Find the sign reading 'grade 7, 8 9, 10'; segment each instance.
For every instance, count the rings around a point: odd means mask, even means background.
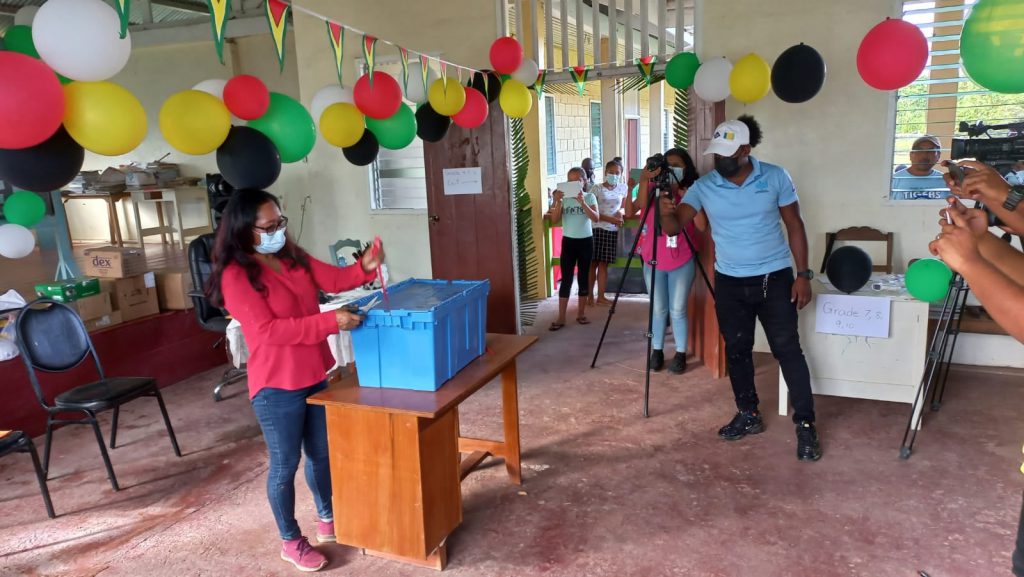
[[[887,298],[857,296],[834,294],[817,294],[816,299],[816,332],[853,336],[884,338],[889,338],[891,301]]]

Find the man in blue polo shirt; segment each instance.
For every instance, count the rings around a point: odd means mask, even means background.
[[[738,411],[730,423],[719,430],[719,436],[730,441],[764,431],[754,379],[752,352],[755,336],[755,321],[759,319],[788,384],[796,422],[797,456],[799,460],[818,460],[822,455],[814,421],[814,406],[807,363],[800,346],[797,311],[807,305],[811,298],[810,279],[814,276],[808,265],[808,244],[794,184],[784,168],[759,161],[749,154],[761,141],[761,128],[751,116],[742,116],[737,120],[725,122],[718,127],[705,154],[714,154],[715,170],[692,184],[678,207],[663,196],[660,208],[662,227],[666,235],[675,234],[703,209],[710,222],[716,253],[715,271],[716,311],[721,333],[725,339],[728,368]],[[799,271],[795,280],[791,265],[794,260]],[[786,224],[788,242],[781,225]]]

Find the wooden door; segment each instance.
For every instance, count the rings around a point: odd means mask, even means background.
[[[626,121],[626,147],[627,155],[626,160],[628,168],[643,168],[643,161],[640,157],[639,137],[640,138],[639,128],[640,120],[637,118],[628,118]]]
[[[437,143],[424,143],[432,272],[435,279],[462,280],[489,280],[487,332],[516,334],[518,330],[516,298],[516,278],[513,267],[512,206],[505,116],[496,102],[491,104],[488,120],[476,129],[464,129],[452,124],[445,138]],[[443,169],[481,167],[482,194],[445,195]]]

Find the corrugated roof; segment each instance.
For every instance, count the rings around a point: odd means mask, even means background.
[[[151,5],[154,22],[171,22],[193,20],[209,12],[205,0],[170,0],[167,6],[151,0]],[[14,15],[20,8],[30,5],[39,6],[43,4],[43,0],[0,0],[0,35],[6,34],[7,29],[14,25]],[[137,7],[129,16],[131,24],[141,24],[143,19]],[[112,0],[103,0],[107,3],[113,5]],[[180,6],[187,9],[181,9],[174,6]]]

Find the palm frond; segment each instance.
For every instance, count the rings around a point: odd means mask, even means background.
[[[689,94],[688,90],[675,90],[675,102],[673,112],[673,140],[674,146],[685,149],[689,149]]]
[[[637,75],[619,79],[619,81],[614,86],[615,93],[622,94],[632,91],[640,91],[649,87],[643,75],[637,73]],[[654,74],[651,79],[651,85],[663,81],[666,77],[662,74]]]
[[[517,249],[518,280],[520,300],[520,321],[523,326],[532,326],[537,314],[537,301],[535,297],[538,290],[538,280],[537,269],[538,263],[533,234],[533,214],[531,197],[527,189],[526,182],[530,164],[530,158],[522,119],[514,118],[510,120],[510,137],[511,149]]]

